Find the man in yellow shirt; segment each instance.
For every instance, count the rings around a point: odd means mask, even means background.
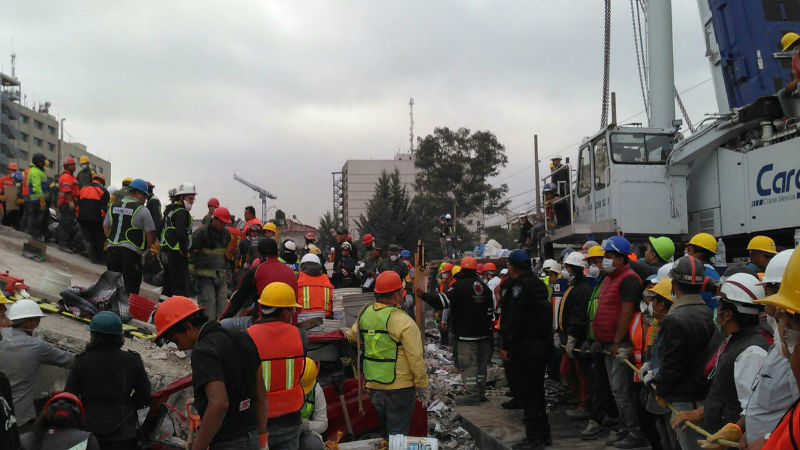
[[[361,349],[361,371],[367,383],[370,399],[375,408],[385,437],[391,434],[408,434],[415,407],[415,393],[423,399],[429,396],[427,372],[424,360],[421,333],[415,322],[399,307],[404,299],[403,283],[399,275],[393,271],[384,271],[377,277],[374,290],[377,301],[366,306],[353,326],[347,331],[346,336],[349,342],[358,342]]]

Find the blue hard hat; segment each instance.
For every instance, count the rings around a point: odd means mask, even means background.
[[[524,251],[520,249],[516,249],[511,251],[508,257],[508,263],[515,267],[522,267],[527,265],[530,266],[531,262],[529,255]]]
[[[631,253],[631,247],[629,241],[625,237],[621,236],[613,236],[608,239],[603,247],[604,251],[610,252],[614,252],[623,255],[627,255]]]
[[[400,252],[400,257],[409,258],[411,257],[411,253],[409,250],[405,249]]]
[[[145,181],[141,179],[135,179],[130,183],[129,187],[130,189],[134,189],[146,194],[148,193],[148,189],[146,181]]]
[[[122,328],[122,321],[118,315],[110,311],[101,311],[93,316],[89,326],[89,331],[106,334],[121,335],[123,331]]]
[[[548,183],[543,186],[542,191],[543,193],[547,192],[551,192],[556,190],[556,189],[555,185],[551,183]]]

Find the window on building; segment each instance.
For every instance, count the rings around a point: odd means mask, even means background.
[[[34,145],[35,145],[38,147],[42,147],[43,145],[43,141],[40,139],[36,137],[34,137],[33,140]]]
[[[49,134],[53,135],[54,137],[56,134],[56,128],[52,126],[48,126],[48,130]]]
[[[24,124],[28,124],[29,122],[29,117],[25,115],[21,114],[20,115],[20,121]]]
[[[28,134],[21,132],[20,133],[20,137],[23,142],[28,142],[28,138],[29,138]]]
[[[104,172],[103,167],[98,167],[96,172],[103,174]]]
[[[42,130],[44,126],[43,122],[36,120],[34,120],[34,125],[36,129]]]
[[[18,149],[19,152],[21,156],[21,159],[26,160],[27,160],[28,156],[28,152],[24,150]]]
[[[54,160],[49,159],[47,160],[49,163],[49,167],[51,168],[56,167],[55,164]]]
[[[49,143],[48,141],[48,150],[50,151],[54,151],[55,149],[55,145],[53,143]]]

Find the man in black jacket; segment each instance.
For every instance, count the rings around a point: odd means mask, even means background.
[[[552,352],[550,336],[552,308],[548,300],[548,291],[544,283],[532,273],[530,258],[524,251],[518,249],[511,252],[508,259],[509,277],[503,287],[501,330],[502,341],[500,355],[504,361],[508,361],[513,375],[511,380],[513,393],[523,406],[526,431],[526,438],[511,448],[518,449],[540,449],[551,444],[550,428],[547,416],[544,394],[544,376],[547,360]]]
[[[717,347],[711,339],[716,335],[711,312],[699,294],[705,275],[703,263],[696,258],[687,255],[680,258],[672,268],[669,275],[673,281],[672,286],[673,295],[677,298],[662,323],[656,345],[660,348],[658,373],[653,376],[648,373],[643,377],[646,384],[655,383],[657,387],[657,394],[673,404],[678,411],[694,410],[702,405],[708,391],[708,381],[703,372],[705,364]],[[683,450],[699,449],[696,432],[688,428],[680,426],[676,431],[680,445]],[[711,355],[707,349],[711,349]]]

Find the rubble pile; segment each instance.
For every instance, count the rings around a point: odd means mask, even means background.
[[[455,411],[455,398],[464,394],[464,387],[461,380],[459,371],[454,367],[452,351],[446,346],[439,344],[438,339],[426,338],[425,357],[429,378],[431,397],[428,408],[428,429],[429,435],[437,438],[442,449],[464,449],[471,450],[477,448],[468,431],[461,426],[461,422]],[[438,330],[427,330],[426,335],[438,334]]]

